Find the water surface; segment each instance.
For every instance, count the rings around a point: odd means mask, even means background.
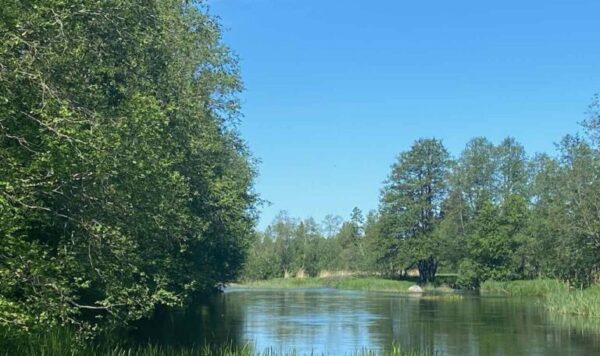
[[[403,348],[434,351],[442,355],[600,355],[600,328],[587,321],[580,322],[575,319],[554,319],[545,313],[536,298],[528,299],[466,295],[461,299],[434,299],[385,293],[374,293],[328,289],[303,290],[229,290],[186,312],[163,314],[142,325],[137,332],[138,338],[175,346],[187,346],[204,342],[219,343],[232,342],[239,345],[252,343],[256,349],[295,350],[299,354],[322,353],[334,355],[348,354],[364,348],[384,352],[394,343],[400,344]]]

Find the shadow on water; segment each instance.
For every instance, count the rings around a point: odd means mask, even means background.
[[[187,311],[159,311],[152,320],[141,322],[133,335],[138,342],[149,342],[172,346],[231,343],[235,345],[254,344],[256,351],[271,348],[282,350],[296,350],[300,355],[314,351],[335,354],[346,354],[364,348],[384,352],[389,351],[393,344],[400,344],[404,349],[436,351],[440,354],[459,355],[587,355],[596,354],[600,348],[600,322],[589,321],[585,322],[572,318],[552,318],[545,313],[537,299],[488,297],[469,295],[454,299],[436,299],[381,293],[372,293],[326,289],[308,290],[231,290],[203,301]]]
[[[152,318],[143,320],[134,325],[129,338],[133,344],[145,344],[149,343],[163,346],[182,347],[195,347],[207,344],[214,345],[226,344],[243,345],[244,343],[239,340],[245,304],[241,303],[231,303],[220,294],[198,299],[193,306],[183,309],[173,309],[161,308],[156,311]]]

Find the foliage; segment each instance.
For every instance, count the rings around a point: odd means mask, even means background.
[[[0,9],[0,242],[0,324],[21,330],[71,324],[81,331],[96,332],[109,326],[123,324],[149,314],[156,305],[182,304],[192,294],[209,292],[219,283],[236,278],[252,235],[256,197],[251,189],[255,172],[248,153],[234,127],[239,108],[236,93],[242,88],[235,58],[221,42],[219,25],[197,3],[179,0],[135,2],[120,0],[5,1]]]
[[[397,163],[392,166],[392,171],[385,186],[382,191],[381,206],[381,231],[382,237],[380,246],[382,259],[389,262],[396,270],[407,269],[416,264],[422,282],[428,282],[434,279],[438,263],[438,242],[434,232],[442,217],[442,205],[446,192],[446,182],[449,166],[449,155],[440,141],[433,139],[422,139],[415,142],[409,151],[400,154]]]
[[[295,275],[300,272],[306,275],[314,277],[319,275],[323,271],[360,271],[367,268],[368,262],[367,249],[364,230],[367,225],[361,211],[355,207],[348,222],[330,215],[320,224],[311,218],[302,220],[291,218],[285,211],[280,213],[263,233],[259,233],[259,237],[251,248],[242,276],[244,280],[268,279]]]

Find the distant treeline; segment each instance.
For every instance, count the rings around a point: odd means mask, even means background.
[[[244,274],[247,279],[260,279],[293,275],[299,271],[315,277],[321,271],[341,270],[379,273],[397,278],[405,271],[417,268],[422,282],[431,282],[440,268],[459,273],[458,283],[465,288],[477,288],[483,281],[525,279],[540,277],[560,278],[576,286],[589,286],[598,276],[600,261],[600,104],[596,96],[583,125],[583,134],[565,136],[557,146],[557,155],[540,154],[528,155],[522,145],[512,138],[506,138],[497,145],[482,137],[471,139],[458,157],[452,157],[438,139],[419,139],[408,151],[400,153],[381,191],[379,208],[364,217],[359,209],[354,209],[348,221],[330,215],[320,224],[311,219],[298,220],[281,213],[251,247]]]

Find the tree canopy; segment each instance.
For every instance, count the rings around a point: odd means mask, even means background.
[[[27,328],[68,323],[88,332],[147,316],[156,306],[182,304],[192,295],[209,291],[218,284],[236,278],[252,236],[257,198],[252,189],[255,170],[249,153],[235,128],[239,110],[237,94],[242,88],[235,55],[222,43],[220,27],[200,3],[178,0],[134,2],[121,0],[4,1],[0,14],[0,323],[12,327]]]

